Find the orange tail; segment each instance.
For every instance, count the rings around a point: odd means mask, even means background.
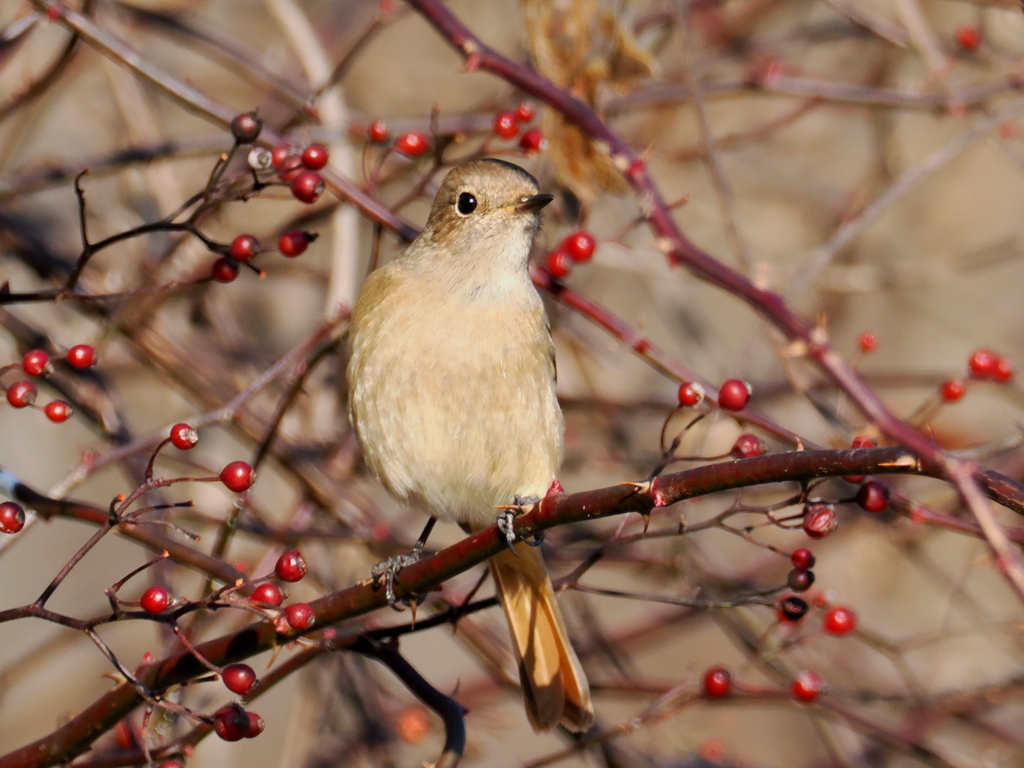
[[[586,732],[594,719],[588,683],[578,659],[568,639],[563,622],[544,563],[537,549],[521,543],[514,546],[519,557],[507,550],[491,559],[490,565],[512,634],[528,717],[535,730],[549,730],[559,723],[572,732]]]

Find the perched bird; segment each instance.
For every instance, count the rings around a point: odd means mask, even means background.
[[[369,276],[353,311],[350,335],[352,351],[349,367],[350,415],[368,466],[397,499],[422,509],[431,517],[478,530],[495,523],[498,506],[544,496],[559,468],[563,450],[563,419],[555,393],[554,349],[543,304],[528,275],[528,258],[542,209],[553,197],[539,192],[537,181],[526,171],[502,160],[473,160],[451,170],[441,184],[423,232],[398,258]],[[585,731],[594,719],[588,683],[572,648],[539,550],[522,542],[491,559],[490,566],[512,634],[529,720],[535,729],[549,729],[560,723],[573,732]]]

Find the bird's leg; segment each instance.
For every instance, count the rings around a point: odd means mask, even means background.
[[[427,540],[436,522],[436,518],[430,517],[415,544],[409,553],[393,556],[375,565],[371,570],[371,575],[378,586],[383,581],[387,601],[390,606],[397,611],[403,611],[402,607],[398,605],[394,589],[394,582],[400,570],[418,561]]]

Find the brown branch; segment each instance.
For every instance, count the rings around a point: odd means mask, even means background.
[[[225,584],[233,584],[239,579],[244,579],[244,575],[227,563],[188,546],[171,537],[160,534],[144,523],[122,522],[115,526],[118,533],[143,545],[155,553],[167,551],[174,561],[203,573]],[[102,527],[110,521],[109,511],[85,502],[49,498],[20,482],[16,482],[11,490],[13,498],[34,510],[42,518],[61,517],[78,520]]]
[[[549,497],[514,522],[517,534],[526,538],[558,526],[633,512],[645,513],[690,498],[766,483],[797,482],[832,476],[884,474],[919,474],[941,478],[945,470],[940,462],[918,458],[901,447],[831,451],[795,451],[736,461],[721,462],[657,478],[644,488],[622,485],[579,493]],[[134,686],[123,684],[110,691],[48,736],[0,758],[0,768],[38,768],[67,762],[82,754],[99,735],[111,728],[143,700]],[[399,600],[425,594],[443,582],[487,560],[506,546],[503,534],[494,525],[404,569],[395,585]],[[303,633],[276,634],[273,623],[267,620],[195,646],[197,651],[213,665],[222,666],[273,649]],[[314,627],[321,628],[387,606],[385,593],[367,580],[309,603],[315,612]],[[183,652],[140,668],[137,680],[150,691],[161,691],[207,673],[191,652]],[[1024,486],[988,470],[978,476],[993,498],[1024,515]]]

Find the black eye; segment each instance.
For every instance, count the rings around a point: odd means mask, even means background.
[[[468,192],[464,192],[459,195],[456,206],[458,212],[462,215],[470,215],[477,207],[477,201],[474,195]]]

